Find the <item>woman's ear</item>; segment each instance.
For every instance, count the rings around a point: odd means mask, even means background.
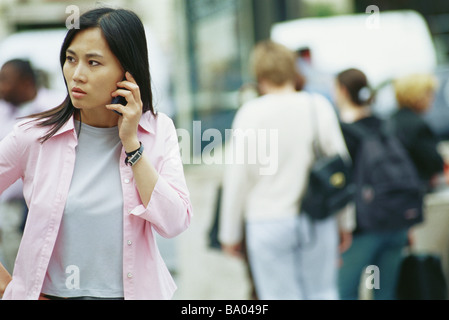
[[[339,89],[340,99],[343,99],[343,102],[347,102],[348,101],[352,102],[352,100],[349,92],[347,88],[343,85],[339,83],[339,85],[338,83]]]
[[[341,84],[342,83],[337,82],[337,87],[341,95],[346,99],[349,97],[349,93],[346,87]]]

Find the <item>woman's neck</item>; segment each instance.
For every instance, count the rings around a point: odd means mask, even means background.
[[[263,81],[259,83],[259,86],[262,94],[282,94],[295,93],[296,89],[293,83],[288,82],[282,85],[277,85],[273,84],[267,81]]]
[[[119,115],[112,112],[113,111],[105,110],[100,112],[97,110],[94,109],[90,110],[80,110],[75,113],[75,119],[90,126],[100,128],[109,128],[114,127],[118,125],[118,119]]]
[[[355,122],[364,118],[368,117],[372,115],[372,112],[370,106],[359,106],[349,102],[347,103],[346,103],[340,108],[340,112],[341,120],[346,123],[350,123]]]

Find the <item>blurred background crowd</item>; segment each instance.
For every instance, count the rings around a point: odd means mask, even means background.
[[[377,93],[373,106],[373,112],[381,118],[391,115],[398,107],[393,88],[393,82],[397,77],[419,72],[435,74],[438,84],[432,106],[424,118],[440,142],[439,151],[449,164],[449,148],[445,145],[449,137],[449,2],[436,0],[165,0],[116,0],[102,1],[80,0],[0,0],[0,66],[13,59],[29,60],[30,65],[16,64],[23,74],[32,67],[34,92],[28,87],[28,94],[35,98],[31,104],[25,93],[8,91],[6,81],[14,88],[26,82],[22,79],[6,78],[7,70],[0,79],[0,139],[8,132],[14,118],[44,108],[38,97],[48,103],[50,95],[55,106],[61,102],[66,93],[59,62],[59,51],[73,11],[67,10],[69,6],[76,6],[82,12],[97,6],[110,6],[130,9],[139,14],[147,29],[156,108],[172,117],[178,129],[185,129],[194,136],[194,121],[201,121],[199,136],[210,127],[224,132],[231,127],[236,113],[242,103],[253,97],[254,92],[243,90],[254,82],[249,67],[249,56],[255,44],[262,40],[271,39],[286,46],[297,54],[297,64],[305,79],[304,89],[322,94],[336,107],[334,92],[334,78],[340,72],[351,67],[363,70]],[[195,215],[191,228],[186,233],[174,240],[160,239],[161,251],[177,281],[179,288],[176,299],[252,299],[252,286],[245,262],[225,255],[210,243],[209,235],[215,216],[224,167],[220,164],[206,165],[201,161],[202,151],[206,146],[221,145],[224,141],[200,140],[201,147],[191,150],[192,160],[184,165]],[[427,221],[417,227],[416,250],[435,253],[441,257],[445,276],[449,279],[449,197],[445,182],[441,181],[426,199]],[[7,108],[7,105],[27,105],[18,113]],[[14,267],[5,260],[9,249],[0,252],[0,257],[6,266]],[[8,227],[6,223],[0,224],[0,229]],[[2,237],[2,247],[8,240]]]

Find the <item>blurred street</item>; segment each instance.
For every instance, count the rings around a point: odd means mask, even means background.
[[[208,233],[212,224],[217,193],[217,188],[221,180],[223,166],[201,165],[197,166],[186,166],[185,173],[194,210],[194,216],[190,228],[180,236],[173,240],[160,239],[160,250],[173,274],[178,288],[174,300],[247,300],[251,298],[251,289],[245,264],[239,260],[226,256],[217,250],[211,249],[208,245]],[[449,242],[449,235],[445,231],[449,226],[449,220],[447,214],[449,210],[448,188],[442,188],[427,197],[426,206],[426,222],[416,227],[415,234],[415,253],[435,254],[441,258],[444,272],[447,279],[449,279],[449,253],[447,249]],[[371,299],[369,292],[361,289],[361,299]]]
[[[174,298],[180,300],[245,300],[250,298],[250,288],[245,265],[242,261],[226,256],[219,251],[208,247],[208,233],[212,222],[217,191],[217,187],[221,179],[221,166],[200,165],[202,166],[187,166],[185,172],[193,206],[194,216],[190,228],[179,237],[173,240],[161,240],[161,252],[170,268],[175,268],[175,278],[178,288]]]

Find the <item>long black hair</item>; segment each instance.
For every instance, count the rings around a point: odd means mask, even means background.
[[[153,95],[152,91],[147,42],[144,27],[140,19],[134,12],[124,9],[102,8],[97,8],[87,12],[80,16],[80,27],[76,29],[70,29],[67,34],[63,42],[60,53],[60,64],[63,69],[66,59],[66,51],[72,42],[75,36],[81,31],[92,28],[100,28],[107,43],[112,53],[116,56],[124,70],[131,73],[140,89],[141,97],[143,105],[143,113],[150,111],[155,114],[153,103]],[[45,127],[51,127],[49,131],[41,139],[42,143],[51,138],[73,115],[76,109],[73,105],[68,94],[63,103],[53,109],[37,114],[29,116],[39,121],[38,126]]]

